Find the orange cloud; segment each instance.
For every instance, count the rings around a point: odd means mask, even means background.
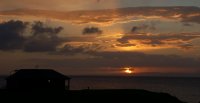
[[[200,18],[200,8],[196,7],[134,7],[130,8],[113,9],[101,10],[95,10],[75,11],[54,11],[46,10],[22,9],[6,11],[1,11],[0,14],[1,15],[25,16],[36,17],[50,18],[60,20],[69,21],[73,23],[82,24],[89,23],[104,24],[123,23],[129,22],[132,21],[154,19],[169,19],[176,20],[184,22],[187,22],[200,23],[199,16]]]
[[[177,47],[185,49],[189,49],[193,47],[193,45],[189,43],[191,41],[195,39],[200,38],[200,34],[198,33],[177,33],[161,34],[150,34],[146,33],[140,34],[132,33],[134,34],[126,34],[117,40],[120,44],[117,45],[119,46],[123,46],[121,47],[133,45],[138,46],[136,45],[153,46],[166,46]]]

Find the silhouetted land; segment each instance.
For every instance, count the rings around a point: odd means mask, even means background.
[[[64,102],[69,103],[110,103],[108,102],[113,103],[185,103],[174,97],[166,93],[160,93],[152,92],[144,90],[128,89],[122,89],[120,90],[77,90],[57,91],[14,91],[4,90],[0,90],[0,95],[1,101],[7,100],[5,101],[9,102],[14,101],[18,103],[19,102],[47,102],[56,101],[56,103]]]
[[[42,102],[46,103],[54,101],[57,103],[63,102],[68,103],[183,103],[183,102],[176,98],[166,93],[160,93],[152,92],[144,90],[130,89],[117,89],[95,90],[89,90],[91,89],[83,90],[69,90],[70,84],[70,78],[62,74],[50,69],[20,69],[15,72],[15,73],[11,75],[6,78],[6,84],[7,82],[6,89],[4,89],[0,90],[0,95],[1,101],[11,102],[13,101],[17,103],[26,102],[36,102],[34,103]],[[68,80],[67,84],[68,84],[66,89],[65,87],[65,81]]]

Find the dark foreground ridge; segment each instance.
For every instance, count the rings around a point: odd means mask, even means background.
[[[18,103],[19,102],[30,102],[28,101],[35,102],[49,102],[56,101],[56,103],[64,102],[69,103],[99,103],[97,102],[104,103],[130,103],[185,103],[174,97],[166,93],[159,93],[147,91],[146,90],[128,89],[113,90],[107,89],[109,90],[75,90],[57,91],[17,91],[1,90],[0,93],[1,100],[5,99],[8,102],[14,101]]]
[[[152,92],[144,90],[130,89],[116,89],[110,90],[112,89],[102,90],[89,90],[91,89],[83,90],[70,90],[70,78],[62,74],[50,69],[20,69],[15,72],[15,73],[10,75],[6,80],[7,84],[5,89],[0,91],[0,97],[2,101],[10,102],[14,101],[15,103],[28,102],[36,102],[34,103],[42,102],[46,103],[54,101],[57,103],[63,102],[68,103],[184,103],[177,99],[177,98],[165,93],[160,93]],[[67,81],[67,86],[65,85],[65,81]]]

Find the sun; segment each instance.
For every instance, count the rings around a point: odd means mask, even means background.
[[[124,70],[125,73],[128,74],[133,74],[133,69],[130,67],[125,67]]]

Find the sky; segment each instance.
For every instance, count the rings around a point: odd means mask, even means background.
[[[11,0],[0,0],[0,75],[7,75],[16,69],[25,68],[33,68],[37,67],[42,68],[49,68],[54,69],[67,75],[122,75],[155,76],[200,76],[200,29],[199,31],[200,23],[200,0],[112,0],[58,0],[44,0],[40,1],[32,0],[19,0],[15,1]],[[131,72],[124,72],[126,71],[133,71]]]

